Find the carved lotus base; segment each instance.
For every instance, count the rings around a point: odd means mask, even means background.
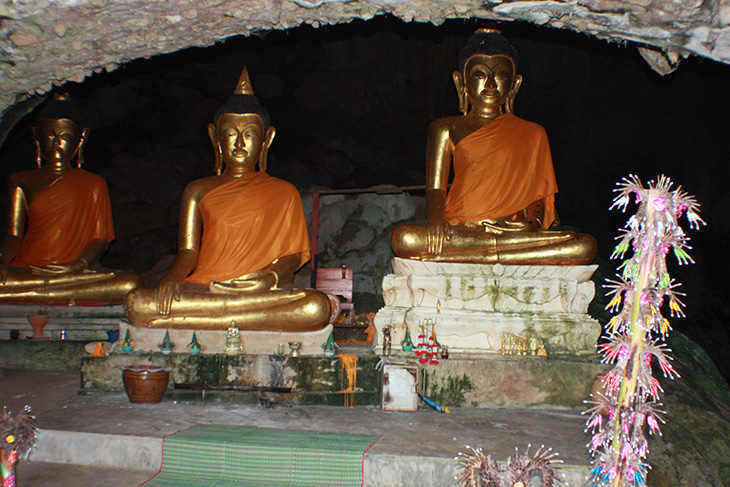
[[[377,344],[383,344],[383,329],[389,326],[393,351],[399,350],[407,327],[415,344],[420,333],[420,325],[429,320],[435,322],[436,339],[451,352],[472,354],[499,353],[503,350],[502,336],[535,337],[543,342],[548,354],[582,354],[595,353],[595,344],[601,332],[600,324],[587,314],[587,308],[595,293],[594,285],[590,278],[598,266],[514,266],[470,264],[432,263],[396,258],[393,262],[394,274],[385,276],[383,283],[383,293],[386,306],[379,311],[374,320],[377,332]]]

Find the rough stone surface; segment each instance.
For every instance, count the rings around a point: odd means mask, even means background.
[[[94,73],[113,70],[130,60],[149,57],[195,46],[208,46],[235,35],[263,35],[272,30],[282,30],[303,24],[317,27],[390,14],[407,22],[430,22],[438,25],[450,18],[484,18],[505,21],[521,20],[540,25],[572,30],[614,42],[635,42],[647,46],[659,54],[645,57],[655,70],[663,73],[671,72],[681,58],[693,54],[730,63],[730,26],[727,13],[730,0],[636,0],[621,2],[614,0],[586,0],[575,2],[548,0],[517,0],[509,2],[489,0],[434,1],[363,0],[352,2],[337,0],[253,0],[241,3],[235,0],[200,0],[193,5],[183,0],[160,2],[148,0],[128,0],[124,2],[110,2],[106,0],[24,0],[0,3],[0,107],[2,111],[29,94],[43,93],[68,81],[80,82]]]

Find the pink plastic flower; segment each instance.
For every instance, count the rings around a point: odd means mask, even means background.
[[[589,428],[597,426],[601,424],[602,424],[603,418],[601,414],[596,414],[588,423],[587,425]]]
[[[622,458],[626,458],[631,452],[631,448],[629,443],[624,443],[621,450],[621,456]]]
[[[661,433],[658,422],[654,416],[650,415],[648,415],[646,421],[652,432],[656,431],[660,433]]]
[[[600,437],[599,433],[597,433],[593,435],[591,439],[591,442],[593,449],[597,449],[600,445],[601,444]]]
[[[662,212],[666,210],[666,202],[664,197],[662,196],[658,196],[660,197],[655,198],[652,202],[655,212],[656,211]]]

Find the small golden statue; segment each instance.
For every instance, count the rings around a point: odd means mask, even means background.
[[[227,331],[226,342],[224,348],[224,352],[228,355],[235,355],[239,354],[243,352],[243,345],[242,340],[239,329],[237,327],[235,322],[231,322],[231,324]]]
[[[0,248],[0,301],[5,302],[104,303],[121,303],[128,292],[141,285],[141,278],[133,272],[115,272],[100,267],[99,259],[114,238],[111,208],[107,186],[103,178],[80,168],[83,162],[83,148],[88,137],[88,128],[79,129],[78,121],[83,126],[81,113],[65,95],[54,95],[53,99],[39,112],[33,134],[36,141],[38,168],[13,174],[9,179],[10,199],[6,233]],[[70,165],[76,157],[77,167]]]
[[[293,275],[310,257],[309,238],[300,196],[294,185],[266,174],[268,151],[275,134],[269,115],[254,95],[245,67],[234,95],[216,112],[215,123],[208,124],[208,133],[214,149],[217,175],[191,182],[185,189],[181,204],[178,255],[172,267],[156,289],[141,288],[129,294],[125,302],[127,316],[133,323],[150,327],[224,330],[232,320],[245,330],[312,331],[324,328],[331,316],[328,296],[316,290],[292,288]]]
[[[426,200],[428,220],[425,226],[401,225],[393,232],[392,243],[395,254],[400,257],[427,261],[547,265],[590,264],[596,252],[596,240],[591,236],[568,232],[548,230],[555,221],[554,197],[557,188],[547,136],[542,126],[516,117],[513,113],[514,100],[523,79],[517,72],[517,52],[497,30],[479,29],[459,54],[460,71],[454,71],[453,77],[459,98],[462,115],[436,119],[429,128],[426,161]],[[451,161],[455,172],[451,189],[447,192]]]

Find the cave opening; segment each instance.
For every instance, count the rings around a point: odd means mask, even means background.
[[[176,252],[178,211],[181,193],[186,183],[213,173],[213,156],[205,127],[218,106],[230,95],[243,65],[247,66],[257,95],[270,113],[278,134],[270,152],[269,172],[296,185],[302,192],[317,187],[344,189],[386,185],[424,185],[425,134],[432,119],[459,113],[451,76],[459,49],[481,22],[454,18],[441,25],[410,23],[385,16],[318,28],[305,25],[285,31],[273,31],[257,36],[231,38],[207,48],[193,48],[128,63],[113,72],[96,74],[81,83],[62,86],[87,114],[91,131],[86,151],[87,169],[103,176],[109,183],[117,236],[103,261],[104,265],[146,273]],[[692,236],[694,266],[671,269],[687,294],[687,318],[671,324],[703,345],[726,376],[730,375],[730,360],[723,351],[730,338],[727,328],[728,260],[724,254],[730,228],[726,220],[730,204],[724,142],[730,121],[730,66],[698,58],[686,59],[673,74],[663,77],[653,72],[632,45],[608,43],[575,33],[515,22],[496,25],[520,52],[520,70],[526,80],[517,97],[516,115],[545,126],[550,140],[559,188],[556,204],[563,223],[597,237],[602,278],[612,276],[618,263],[609,260],[614,238],[626,217],[607,210],[615,183],[630,173],[647,180],[664,173],[697,197],[708,226]],[[31,114],[19,122],[0,150],[3,177],[33,166],[35,150],[30,132]]]

